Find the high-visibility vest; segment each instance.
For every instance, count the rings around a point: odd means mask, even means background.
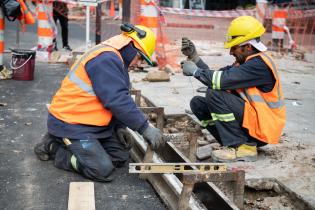
[[[288,15],[288,14],[287,10],[283,9],[276,9],[273,11],[272,22],[272,38],[275,39],[284,39],[285,30],[284,27],[286,24],[286,19]]]
[[[269,144],[277,144],[279,140],[286,121],[286,113],[282,88],[276,66],[274,62],[270,56],[266,53],[260,53],[250,56],[246,60],[246,61],[256,56],[260,56],[272,71],[273,75],[275,79],[275,84],[273,88],[270,92],[265,93],[260,90],[256,87],[252,87],[236,90],[245,101],[245,104],[243,120],[243,127],[248,129],[250,136]]]
[[[95,46],[83,54],[71,67],[69,72],[62,82],[61,86],[53,98],[49,111],[54,116],[58,119],[71,124],[81,124],[99,126],[107,126],[110,122],[112,118],[112,114],[110,110],[106,109],[97,97],[92,87],[92,83],[86,71],[85,66],[90,60],[107,51],[113,52],[122,59],[121,55],[118,50],[129,44],[132,40],[131,38],[124,35],[117,35]]]

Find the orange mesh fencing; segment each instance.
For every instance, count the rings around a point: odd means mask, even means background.
[[[181,9],[166,7],[161,7],[157,6],[161,14],[159,25],[157,52],[158,53],[157,60],[159,57],[163,60],[158,62],[164,67],[170,60],[178,66],[180,53],[180,43],[182,37],[187,37],[193,40],[198,40],[205,41],[208,43],[215,43],[219,42],[223,44],[226,32],[231,20],[239,16],[244,15],[256,16],[256,9],[240,10],[213,11]],[[302,0],[284,5],[276,5],[279,7],[287,9],[288,15],[286,19],[286,25],[294,42],[294,46],[289,38],[288,33],[285,33],[284,40],[284,47],[287,49],[293,49],[296,47],[301,50],[311,51],[315,49],[315,1],[306,0]],[[272,39],[271,35],[272,21],[272,16],[275,5],[268,4],[266,10],[265,19],[264,24],[267,30],[266,34],[262,37],[262,41],[271,47]],[[138,18],[140,15],[140,0],[131,1],[131,22],[138,23]]]

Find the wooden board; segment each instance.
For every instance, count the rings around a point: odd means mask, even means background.
[[[92,182],[71,182],[69,188],[69,189],[68,210],[95,210],[95,206],[94,189],[94,183]]]

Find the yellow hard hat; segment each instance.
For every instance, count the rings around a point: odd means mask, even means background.
[[[140,25],[133,26],[132,24],[126,23],[121,26],[122,33],[127,36],[133,39],[135,47],[140,51],[138,51],[142,56],[148,63],[148,64],[153,65],[152,62],[151,58],[153,53],[155,49],[156,41],[156,37],[152,30],[150,28]]]
[[[265,29],[261,23],[255,18],[251,16],[241,16],[239,17],[234,19],[231,23],[228,29],[226,37],[227,41],[223,44],[225,48],[230,48],[255,38],[257,38],[261,36],[265,33]]]

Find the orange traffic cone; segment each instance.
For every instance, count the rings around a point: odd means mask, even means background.
[[[111,0],[110,8],[109,15],[111,17],[115,17],[115,7],[114,0]]]
[[[22,15],[20,16],[23,16],[19,18],[22,18],[19,20],[24,19],[24,23],[26,24],[30,24],[31,25],[35,23],[35,19],[28,9],[23,0],[16,0],[20,3]]]

